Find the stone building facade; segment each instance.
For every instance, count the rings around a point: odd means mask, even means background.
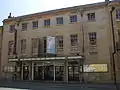
[[[3,78],[12,79],[13,75],[20,78],[16,79],[31,80],[48,80],[59,81],[59,80],[67,82],[70,81],[82,81],[83,77],[86,82],[97,81],[101,82],[102,81],[113,81],[113,71],[112,66],[113,68],[112,62],[113,42],[112,38],[110,12],[112,6],[116,5],[116,9],[114,11],[113,16],[114,26],[117,25],[116,21],[116,17],[119,13],[116,12],[117,8],[119,9],[119,3],[115,1],[113,2],[109,2],[105,1],[107,2],[103,2],[86,5],[72,7],[55,10],[26,15],[25,16],[13,17],[10,15],[8,19],[4,19],[3,24],[4,32],[3,30],[3,35],[1,59],[1,77]],[[47,46],[47,38],[45,38],[49,36],[55,37],[55,42],[56,54],[47,54],[46,50]],[[118,36],[120,36],[116,33],[115,37],[116,43],[118,40]],[[116,61],[120,61],[116,57]],[[118,73],[120,70],[117,68]],[[119,53],[118,53],[117,57],[119,57]],[[118,67],[119,65],[115,67],[119,68]],[[118,16],[118,20],[120,19]],[[16,53],[13,52],[16,51]],[[115,29],[116,31],[116,26]]]

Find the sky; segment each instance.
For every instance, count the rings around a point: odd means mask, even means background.
[[[57,9],[68,7],[87,4],[93,3],[106,1],[104,0],[1,0],[0,3],[0,25],[2,25],[2,21],[7,18],[10,12],[12,13],[12,17],[13,15],[14,17],[28,14],[40,12],[45,11]]]

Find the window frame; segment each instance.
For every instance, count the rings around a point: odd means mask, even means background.
[[[32,24],[33,29],[39,28],[38,27],[38,21],[33,21]]]
[[[63,51],[64,45],[64,41],[63,36],[56,36],[56,43],[57,51],[59,49]]]
[[[39,39],[37,38],[33,38],[31,39],[32,41],[32,51],[31,49],[32,53],[33,54],[39,53],[38,52],[39,46],[38,48],[39,43]],[[37,51],[36,52],[36,50],[37,50]]]
[[[120,20],[120,9],[117,9],[116,12],[116,19],[119,20]]]
[[[72,47],[77,46],[78,46],[78,35],[76,34],[72,34],[70,35],[71,45]]]
[[[21,54],[25,54],[26,52],[27,46],[26,43],[27,45],[27,40],[26,39],[22,39],[21,42]]]
[[[78,19],[77,15],[70,15],[70,23],[73,23],[78,21]]]
[[[14,40],[10,40],[9,42],[8,40],[8,55],[13,55],[14,44]]]
[[[47,52],[46,48],[47,50],[47,37],[43,37],[43,43],[44,41],[43,46],[44,49],[43,50],[44,54],[48,53]]]
[[[21,24],[22,28],[22,32],[23,31],[27,30],[28,26],[27,28],[28,23],[23,23]]]
[[[88,20],[96,20],[95,12],[91,13],[89,13],[87,14],[88,18]]]
[[[89,34],[89,45],[92,46],[97,46],[97,32],[91,32],[87,33]]]
[[[44,22],[44,26],[47,27],[51,25],[51,20],[49,19],[45,19]]]
[[[63,23],[63,17],[57,17],[56,20],[56,24],[58,25],[62,25]]]
[[[10,25],[9,27],[10,33],[13,33],[15,30],[15,25]]]

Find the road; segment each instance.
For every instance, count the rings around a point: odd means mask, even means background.
[[[113,86],[115,85],[89,85],[91,84],[82,86],[79,84],[56,84],[54,83],[55,84],[51,83],[45,83],[39,82],[41,83],[36,82],[38,83],[34,82],[27,82],[23,81],[25,82],[21,81],[23,82],[15,81],[3,81],[1,82],[0,80],[0,90],[106,90],[107,89],[111,90],[115,90],[117,89]]]

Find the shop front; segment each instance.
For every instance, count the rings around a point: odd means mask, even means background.
[[[81,56],[75,56],[73,57],[58,57],[42,58],[34,58],[24,59],[20,59],[20,62],[22,62],[22,66],[21,71],[22,71],[21,75],[21,79],[24,80],[39,80],[54,81],[79,81],[80,79],[79,80],[80,72],[79,74],[80,69],[78,61],[81,60],[83,60],[83,57]]]

